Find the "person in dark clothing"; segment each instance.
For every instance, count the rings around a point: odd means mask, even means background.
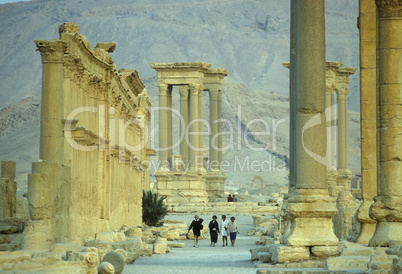
[[[195,215],[195,220],[193,220],[188,230],[189,233],[191,229],[193,229],[194,237],[194,247],[197,247],[198,245],[198,239],[200,235],[200,231],[201,231],[203,227],[202,226],[203,219],[200,219],[198,215]]]
[[[211,247],[213,243],[214,248],[217,242],[219,230],[219,225],[217,221],[217,216],[214,215],[212,219],[214,220],[210,221],[209,226],[210,233],[211,239],[211,243],[210,245]]]
[[[230,193],[227,199],[227,202],[233,202],[233,198]]]

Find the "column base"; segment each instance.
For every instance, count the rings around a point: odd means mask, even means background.
[[[352,175],[349,169],[338,169],[337,184],[338,186],[342,187],[346,190],[351,190],[351,185]]]
[[[327,167],[327,183],[328,187],[335,186],[337,185],[337,181],[338,173],[336,168],[334,167]]]
[[[208,197],[206,190],[206,173],[188,171],[190,172],[165,172],[159,171],[155,174],[157,181],[157,191],[158,195],[163,196],[167,196],[166,201],[168,204],[177,203],[204,203],[208,202]]]
[[[217,170],[218,171],[208,171],[206,175],[206,189],[208,196],[208,201],[211,202],[222,202],[226,197],[224,192],[224,188],[225,182],[227,178],[225,173],[221,171]]]
[[[376,226],[374,235],[369,242],[369,246],[375,247],[376,246],[389,246],[389,242],[392,240],[398,241],[402,241],[402,222],[385,222],[379,221]]]
[[[288,216],[291,221],[290,234],[284,240],[284,244],[291,246],[333,246],[338,245],[338,239],[335,235],[333,229],[332,218],[336,212],[335,200],[328,195],[328,189],[296,189],[293,196],[288,199]]]
[[[370,218],[369,213],[370,206],[374,203],[371,201],[364,200],[357,211],[356,218],[361,224],[359,236],[357,238],[355,242],[361,244],[368,244],[370,240],[373,236],[375,231],[375,228],[377,223],[374,219]]]

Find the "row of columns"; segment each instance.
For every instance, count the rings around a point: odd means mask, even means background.
[[[335,200],[329,196],[327,186],[326,162],[327,138],[326,125],[323,121],[325,106],[332,102],[324,93],[326,83],[325,54],[325,17],[324,0],[291,0],[291,40],[290,57],[291,80],[290,84],[291,104],[296,110],[290,113],[291,144],[295,151],[291,154],[294,158],[290,166],[290,192],[288,196],[286,214],[291,223],[283,236],[282,241],[289,246],[310,246],[313,253],[317,246],[332,246],[335,250],[339,240],[334,234],[331,220],[336,211]],[[376,14],[376,39],[367,34],[373,30],[365,30],[362,43],[370,46],[368,51],[361,51],[361,59],[371,61],[363,63],[362,92],[362,105],[370,105],[362,111],[362,138],[368,138],[362,147],[363,175],[363,194],[366,202],[371,199],[370,194],[376,183],[378,187],[377,196],[373,197],[374,201],[369,210],[369,216],[377,222],[374,234],[369,243],[370,246],[388,246],[391,240],[402,241],[402,235],[402,179],[401,114],[402,97],[400,91],[402,87],[402,39],[402,1],[380,0],[375,1],[360,1],[365,13],[364,24],[373,25],[367,20]],[[344,144],[338,151],[338,169],[347,169],[347,123],[346,116],[349,75],[355,72],[348,69],[340,70],[343,80],[342,85],[338,90],[338,116],[339,145]],[[372,130],[372,124],[376,120],[376,158],[371,157],[374,148]],[[371,171],[368,167],[374,165],[377,169],[377,181],[370,175]],[[372,40],[375,40],[377,57],[375,61],[370,57],[373,52]],[[375,68],[376,89],[372,80]],[[377,113],[374,121],[373,111]],[[371,124],[368,128],[363,122]],[[377,103],[373,109],[373,100]]]
[[[169,171],[171,163],[173,146],[172,139],[172,88],[175,84],[179,86],[180,99],[180,153],[184,162],[189,164],[191,170],[204,170],[203,163],[204,151],[208,150],[204,146],[203,94],[204,90],[209,90],[210,106],[210,114],[209,159],[211,166],[211,170],[219,170],[220,164],[222,160],[222,124],[220,120],[222,115],[222,96],[223,78],[228,75],[227,69],[210,69],[210,64],[195,62],[189,62],[187,63],[176,63],[172,64],[156,63],[151,63],[151,67],[158,71],[159,104],[160,110],[159,114],[160,132],[159,136],[160,156],[161,166],[160,170]],[[177,73],[176,77],[171,77],[171,73]]]

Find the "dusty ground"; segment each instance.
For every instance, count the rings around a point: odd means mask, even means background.
[[[238,235],[234,248],[229,245],[226,247],[222,247],[222,243],[221,236],[218,237],[218,242],[215,248],[210,246],[210,242],[209,233],[206,239],[200,240],[197,248],[193,248],[193,240],[185,240],[186,247],[181,249],[175,248],[169,254],[163,255],[154,255],[151,257],[139,257],[133,265],[126,265],[124,269],[123,273],[256,273],[257,270],[251,261],[251,255],[248,249],[256,247],[255,241],[258,237],[251,237],[247,236],[247,232],[253,228],[251,216],[235,216],[239,227],[240,235]],[[193,215],[170,215],[165,218],[167,219],[186,221],[189,225],[193,218]],[[208,225],[212,217],[208,215],[200,215],[204,220],[204,225]]]

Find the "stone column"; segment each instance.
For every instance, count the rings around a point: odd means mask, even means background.
[[[203,135],[203,127],[204,125],[202,119],[203,121],[203,88],[202,86],[199,90],[198,97],[199,95],[198,102],[198,119],[200,119],[199,123],[198,121],[199,142],[199,155],[198,161],[200,162],[199,167],[200,169],[204,169],[203,164],[204,154]]]
[[[198,130],[199,132],[198,122],[194,122],[198,117],[199,113],[198,109],[199,103],[198,104],[199,96],[198,94],[200,89],[199,85],[195,84],[190,85],[190,117],[189,124],[192,124],[189,127],[189,140],[191,168],[193,170],[197,170],[197,164],[196,166],[197,157],[199,154],[199,141]]]
[[[355,242],[362,244],[368,244],[375,231],[376,221],[369,217],[369,209],[373,202],[373,199],[377,192],[376,151],[376,57],[376,6],[374,1],[359,0],[359,7],[360,52],[360,91],[361,137],[361,172],[362,194],[363,202],[358,211],[356,216],[361,225],[359,235]]]
[[[331,121],[327,125],[327,148],[326,152],[327,164],[327,181],[331,196],[332,189],[337,183],[337,172],[335,164],[335,137],[333,127],[335,126],[334,115],[334,92],[336,85],[336,70],[342,66],[342,62],[326,62],[326,96],[325,107],[326,113],[326,121]]]
[[[180,125],[181,135],[182,139],[180,143],[180,151],[182,156],[182,160],[186,163],[188,162],[189,158],[189,149],[186,136],[188,133],[187,134],[187,129],[189,121],[189,112],[188,108],[189,89],[188,85],[181,85],[180,87],[179,85],[180,99],[180,109],[181,115],[183,119],[183,124]]]
[[[160,146],[159,157],[161,164],[160,169],[164,171],[168,171],[169,166],[168,161],[168,156],[169,156],[167,148],[169,144],[168,143],[169,139],[168,138],[168,84],[158,84],[159,92],[159,108],[160,106],[159,115],[159,148]]]
[[[171,168],[172,166],[172,154],[173,156],[172,147],[173,143],[172,142],[172,86],[170,85],[168,86],[167,101],[167,108],[168,106],[167,115],[168,115],[167,120],[167,132],[168,144],[168,148],[169,148],[167,152],[168,154],[168,161],[170,165]]]
[[[339,68],[337,71],[337,84],[336,82],[337,90],[338,114],[338,177],[337,182],[338,186],[346,190],[351,190],[351,180],[352,178],[351,173],[348,167],[348,132],[347,97],[349,93],[349,77],[357,70],[354,68]]]
[[[222,153],[223,155],[222,147],[223,149],[222,142],[222,122],[220,121],[217,123],[218,127],[218,135],[219,133],[218,141],[218,154],[219,168],[221,167],[222,161]],[[217,107],[218,111],[217,116],[218,114],[218,120],[221,119],[222,119],[222,90],[219,90],[218,92],[217,103]]]
[[[219,90],[217,89],[210,88],[209,90],[210,102],[210,123],[211,129],[210,140],[209,157],[211,170],[218,170],[219,168],[219,153],[217,149],[219,144],[219,142],[217,136],[219,128],[217,120],[219,119],[218,116],[218,96]]]
[[[388,246],[391,240],[402,241],[402,136],[402,123],[401,125],[402,113],[401,109],[402,101],[402,61],[402,1],[389,0],[375,1],[378,8],[378,17],[377,21],[379,30],[378,34],[379,50],[379,77],[377,80],[379,84],[379,113],[377,126],[377,130],[379,138],[379,171],[377,196],[374,199],[374,203],[370,209],[370,217],[374,218],[377,222],[375,233],[369,243],[370,246]]]
[[[299,77],[296,83],[297,96],[296,101],[296,112],[295,130],[297,138],[291,137],[295,145],[297,159],[294,166],[297,176],[293,195],[288,198],[288,218],[292,221],[290,235],[284,239],[284,243],[290,246],[306,246],[306,252],[310,252],[308,246],[318,249],[322,246],[331,246],[335,249],[338,244],[338,240],[332,229],[332,218],[336,212],[335,201],[328,195],[325,160],[326,146],[325,96],[325,23],[324,0],[303,0],[291,3],[296,6],[297,19],[296,46],[297,50],[295,59],[296,71]]]
[[[50,162],[56,163],[61,165],[63,160],[63,125],[62,121],[64,112],[63,101],[63,59],[67,46],[65,42],[60,40],[53,40],[49,41],[41,40],[34,40],[41,54],[43,67],[42,76],[41,122],[40,153],[40,159]]]

